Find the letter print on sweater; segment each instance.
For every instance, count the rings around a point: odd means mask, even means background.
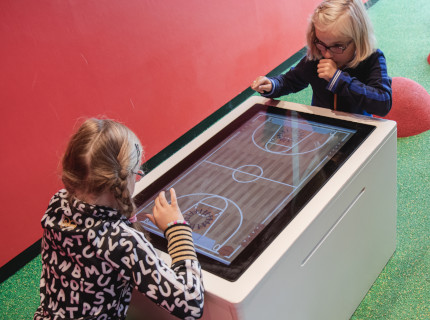
[[[158,305],[174,315],[184,319],[196,319],[202,316],[204,292],[200,265],[196,259],[194,249],[185,248],[187,260],[176,259],[172,256],[173,263],[171,268],[158,257],[155,250],[142,233],[133,229],[127,219],[111,208],[90,205],[76,199],[69,201],[67,190],[60,190],[51,200],[47,210],[41,221],[44,232],[42,240],[42,271],[40,285],[40,295],[41,303],[34,316],[35,320],[60,319],[125,319],[133,288],[145,294]],[[187,225],[170,227],[165,233],[169,241],[169,233],[175,232],[185,239],[191,237],[191,230]]]

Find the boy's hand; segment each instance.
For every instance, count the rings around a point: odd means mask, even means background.
[[[325,81],[330,81],[334,75],[337,70],[337,66],[335,62],[331,59],[321,59],[318,64],[317,69],[318,77],[327,80]]]
[[[167,228],[167,224],[176,220],[183,220],[184,218],[177,203],[176,195],[175,191],[172,187],[170,190],[171,199],[171,203],[169,204],[165,196],[165,191],[160,192],[159,196],[155,200],[155,205],[153,209],[153,215],[147,214],[146,217],[148,218],[163,232]]]
[[[270,80],[266,77],[264,76],[260,76],[251,84],[251,88],[256,91],[260,93],[267,93],[271,92],[272,88],[272,84]]]

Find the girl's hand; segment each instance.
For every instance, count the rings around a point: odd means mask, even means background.
[[[267,93],[271,92],[272,88],[272,84],[270,80],[266,77],[264,76],[260,76],[251,84],[251,88],[256,91],[260,93]]]
[[[176,220],[183,220],[184,218],[177,203],[176,195],[175,191],[172,187],[170,190],[171,199],[171,203],[169,204],[165,196],[165,191],[160,192],[159,196],[155,200],[155,205],[153,209],[153,215],[147,214],[146,217],[149,218],[163,233],[167,227],[167,224]]]
[[[321,59],[318,64],[317,69],[318,77],[321,78],[325,79],[326,81],[330,81],[334,75],[337,70],[337,66],[335,62],[331,59]]]

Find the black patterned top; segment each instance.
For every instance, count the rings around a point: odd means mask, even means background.
[[[158,305],[179,318],[188,319],[196,319],[202,316],[204,301],[203,297],[204,291],[200,264],[197,260],[191,235],[191,228],[186,225],[172,225],[165,232],[172,258],[171,268],[159,258],[155,250],[142,233],[132,228],[129,221],[117,211],[111,208],[88,204],[76,199],[69,201],[68,192],[63,189],[54,195],[41,222],[44,232],[42,240],[42,270],[40,286],[41,303],[33,319],[125,319],[133,288],[143,293]]]

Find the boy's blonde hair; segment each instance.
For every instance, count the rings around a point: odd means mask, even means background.
[[[72,137],[68,145],[62,161],[62,180],[70,196],[75,196],[77,192],[88,194],[99,195],[106,191],[111,191],[117,201],[119,210],[125,217],[130,218],[136,209],[131,195],[128,189],[128,178],[140,168],[142,148],[139,140],[133,132],[124,125],[112,120],[91,118],[85,121]],[[142,229],[137,226],[138,222],[134,225],[138,230]]]
[[[354,42],[356,49],[354,58],[348,63],[347,67],[352,68],[356,67],[359,63],[371,55],[376,49],[376,40],[374,34],[372,25],[362,0],[325,0],[316,8],[309,21],[307,36],[307,55],[309,60],[318,60],[323,58],[320,52],[316,47],[314,42],[316,38],[315,33],[316,24],[319,30],[331,32],[335,35],[343,36],[349,38]]]

